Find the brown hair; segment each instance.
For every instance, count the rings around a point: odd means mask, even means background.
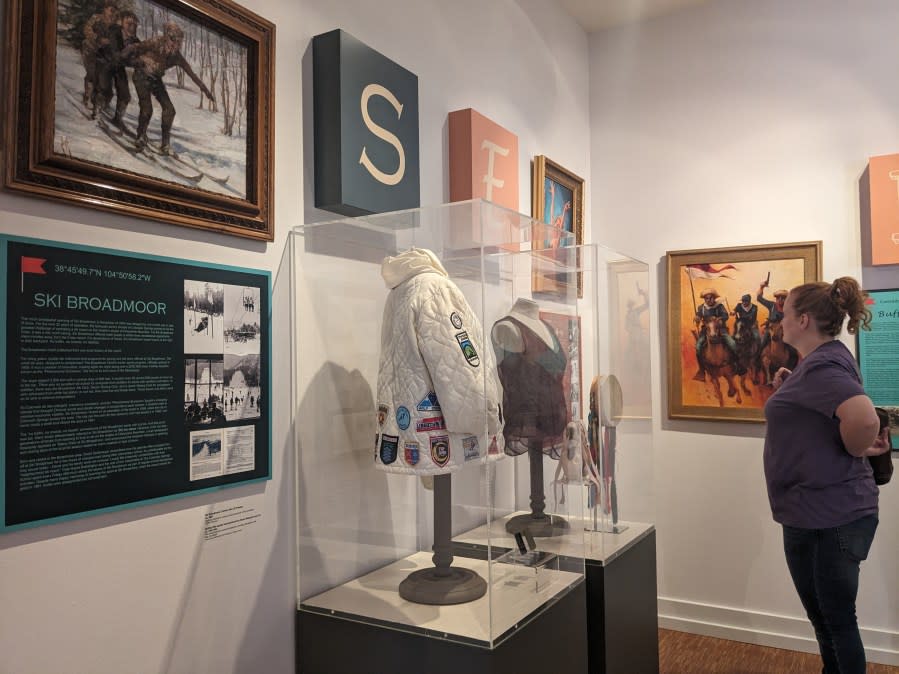
[[[870,330],[871,313],[866,306],[867,293],[863,290],[855,279],[850,277],[840,277],[832,283],[820,282],[807,283],[793,288],[789,293],[794,310],[799,314],[805,313],[810,315],[815,322],[819,331],[835,338],[840,333],[844,320],[848,316],[847,331],[851,334],[857,334],[860,325],[865,330]]]

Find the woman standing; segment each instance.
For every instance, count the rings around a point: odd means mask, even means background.
[[[813,626],[824,665],[823,674],[864,674],[866,661],[855,612],[860,562],[867,557],[878,522],[878,492],[867,457],[889,451],[888,437],[879,431],[879,421],[871,400],[865,394],[854,358],[844,344],[836,339],[848,315],[847,331],[854,335],[860,326],[868,330],[871,315],[864,303],[867,295],[853,278],[843,277],[831,283],[807,283],[791,290],[785,302],[783,322],[784,340],[796,349],[803,358],[793,371],[781,367],[774,379],[775,392],[765,405],[766,429],[764,464],[768,495],[774,519],[782,525],[786,560],[797,592]]]

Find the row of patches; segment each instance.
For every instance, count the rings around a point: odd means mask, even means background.
[[[416,409],[421,412],[431,412],[435,415],[425,418],[416,423],[416,431],[423,432],[446,429],[445,421],[441,413],[441,407],[434,391],[429,391],[427,395],[417,404]],[[409,409],[405,406],[398,406],[395,416],[398,427],[405,432],[411,424],[412,415]],[[379,402],[377,415],[379,428],[383,426],[390,411],[390,406]]]
[[[433,463],[442,468],[450,461],[451,453],[448,435],[429,436],[430,453]],[[384,465],[389,465],[395,462],[398,456],[399,440],[398,436],[383,434],[376,437],[376,448],[380,442],[379,456],[381,461]],[[403,441],[403,459],[408,466],[416,466],[420,461],[420,443],[412,441]],[[479,451],[478,440],[476,436],[466,436],[462,440],[464,458],[465,462],[479,458]]]

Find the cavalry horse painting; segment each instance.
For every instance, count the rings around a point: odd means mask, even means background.
[[[755,328],[755,324],[747,321],[736,321],[734,338],[737,348],[737,356],[746,374],[739,375],[740,386],[746,395],[753,395],[746,384],[747,375],[751,382],[757,386],[764,383],[760,360],[759,361],[761,341]]]
[[[721,318],[702,319],[700,326],[700,334],[705,333],[706,340],[700,355],[701,360],[704,365],[714,392],[720,406],[724,407],[724,400],[722,394],[719,378],[724,377],[728,385],[727,395],[735,398],[737,403],[742,403],[742,398],[740,392],[734,383],[737,367],[735,356],[722,337],[725,328]]]
[[[781,321],[768,324],[770,339],[760,354],[760,358],[765,384],[772,385],[774,376],[780,367],[785,367],[792,370],[798,362],[798,353],[783,341],[783,329]]]

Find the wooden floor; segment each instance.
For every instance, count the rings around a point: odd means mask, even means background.
[[[819,656],[793,651],[760,646],[667,630],[660,629],[660,674],[820,674],[822,665]],[[899,667],[877,664],[868,664],[867,674],[899,674]]]

